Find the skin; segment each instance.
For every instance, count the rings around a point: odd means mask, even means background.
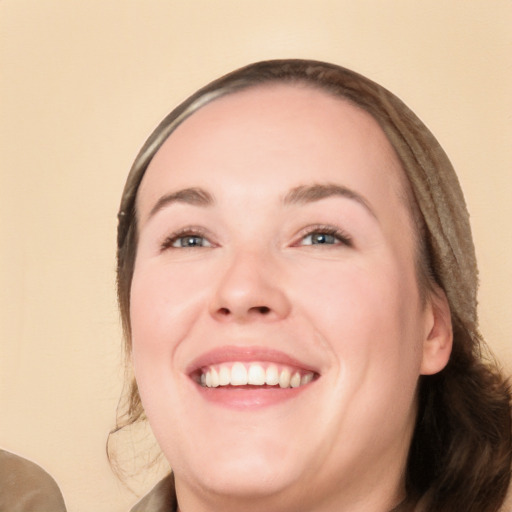
[[[174,471],[181,512],[221,511],[387,512],[404,498],[403,474],[416,414],[416,394],[419,375],[442,370],[451,350],[451,327],[446,299],[440,290],[423,303],[418,290],[413,225],[405,199],[401,166],[386,137],[371,116],[349,103],[312,88],[285,84],[254,88],[218,99],[196,112],[175,131],[155,155],[142,182],[137,201],[140,236],[131,291],[132,358],[141,398],[154,434]],[[207,400],[188,373],[199,356],[226,346],[250,350],[254,347],[275,349],[311,366],[318,377],[291,399],[260,407],[231,408]],[[318,200],[289,201],[294,189],[317,185],[344,187],[354,195],[333,194]],[[208,206],[186,199],[166,201],[161,198],[188,188],[202,189],[214,200]],[[175,238],[185,228],[199,246],[181,247],[191,239]],[[310,233],[325,233],[327,227],[343,233],[324,238]]]

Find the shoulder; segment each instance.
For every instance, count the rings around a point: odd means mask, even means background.
[[[177,504],[174,483],[174,478],[172,474],[170,474],[162,480],[145,496],[129,511],[132,512],[175,512],[177,509]]]
[[[24,458],[4,450],[0,450],[0,510],[8,510],[12,512],[45,512],[49,510],[56,512],[65,512],[66,508],[60,490],[55,481],[46,471],[36,464]]]

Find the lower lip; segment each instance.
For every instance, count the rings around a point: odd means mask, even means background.
[[[313,382],[306,385],[295,388],[264,387],[238,386],[230,386],[213,388],[203,387],[196,384],[197,389],[203,398],[218,405],[230,408],[252,410],[279,404],[294,398],[309,389]]]

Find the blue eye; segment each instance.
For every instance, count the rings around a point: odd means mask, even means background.
[[[351,247],[353,245],[351,237],[337,228],[325,226],[327,227],[317,226],[319,227],[315,227],[302,237],[300,241],[300,245],[307,246],[329,246],[342,245]]]
[[[341,242],[333,234],[322,233],[318,233],[312,233],[303,238],[303,245],[331,245]]]
[[[186,235],[175,238],[168,246],[175,248],[182,248],[205,247],[211,247],[210,242],[205,238],[201,236],[197,235]]]
[[[164,251],[168,249],[182,249],[205,248],[213,247],[213,245],[210,241],[201,231],[185,229],[172,234],[165,239],[161,245],[161,250]]]

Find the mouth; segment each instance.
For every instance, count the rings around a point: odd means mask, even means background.
[[[231,407],[248,409],[275,404],[287,400],[305,392],[321,376],[318,370],[282,352],[271,349],[256,347],[235,347],[230,346],[217,349],[203,355],[193,362],[187,373],[204,399],[218,404]]]
[[[226,387],[236,387],[267,388],[297,388],[309,384],[315,377],[315,372],[302,369],[298,369],[288,365],[278,365],[273,363],[255,362],[246,362],[236,361],[227,363],[205,366],[199,369],[193,376],[194,380],[203,387],[211,388]]]

